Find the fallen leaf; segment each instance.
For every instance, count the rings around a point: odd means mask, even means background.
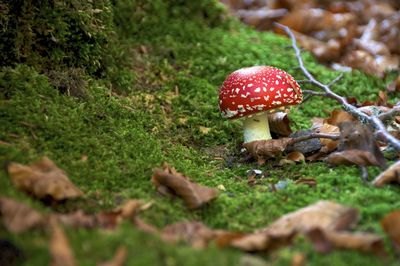
[[[158,228],[150,224],[146,223],[141,219],[139,217],[135,217],[133,220],[133,223],[136,227],[137,228],[142,231],[145,232],[153,234],[158,234],[159,232]]]
[[[124,265],[128,254],[126,253],[128,252],[126,247],[124,246],[120,246],[116,251],[114,257],[109,261],[97,264],[99,266],[120,266]]]
[[[302,266],[306,265],[306,255],[305,257],[304,253],[295,253],[292,258],[291,266]]]
[[[324,138],[320,138],[320,141],[323,146],[324,146],[322,152],[327,153],[329,153],[336,149],[339,144],[339,140],[333,140]],[[320,127],[319,127],[317,131],[320,133],[325,133],[332,134],[339,133],[340,130],[339,127],[329,124],[324,124]]]
[[[79,227],[88,228],[93,228],[97,226],[98,225],[98,221],[97,220],[96,215],[92,215],[88,214],[81,210],[77,210],[77,211],[71,213],[65,214],[58,214],[54,215],[57,220],[62,224],[76,228],[81,228]]]
[[[292,139],[290,138],[279,138],[281,139],[276,139],[264,140],[248,142],[243,144],[244,148],[257,160],[259,164],[264,164],[267,159],[276,157],[282,154],[282,153],[286,148]]]
[[[269,125],[270,131],[275,133],[281,136],[287,137],[288,136],[292,133],[292,131],[290,127],[290,121],[286,112],[277,112],[273,113],[267,114]]]
[[[310,185],[308,186],[313,187],[317,186],[317,181],[315,179],[311,178],[301,178],[299,179],[294,182],[296,185],[301,184]]]
[[[340,137],[340,143],[338,149],[341,152],[336,152],[328,156],[327,161],[332,164],[337,165],[341,164],[350,165],[354,164],[360,166],[378,166],[383,169],[386,168],[386,160],[383,155],[373,136],[373,134],[369,127],[358,122],[345,121],[340,123],[339,127],[341,132]]]
[[[2,218],[4,226],[8,229],[7,230],[13,233],[20,233],[44,225],[44,216],[37,211],[25,204],[12,199],[4,197],[0,197],[0,217]]]
[[[292,231],[304,233],[314,228],[320,228],[326,230],[343,230],[351,228],[358,220],[358,211],[354,208],[349,207],[330,201],[318,201],[318,202],[283,216],[261,231],[266,232],[282,233],[286,234]]]
[[[295,231],[288,230],[283,233],[279,232],[277,235],[271,232],[257,232],[252,234],[248,234],[240,237],[234,238],[230,243],[231,246],[246,252],[251,252],[270,251],[282,247],[287,246],[291,244],[296,234]]]
[[[214,199],[218,196],[218,189],[206,187],[192,182],[185,176],[177,172],[174,168],[170,167],[166,164],[164,164],[164,169],[154,169],[154,173],[151,180],[157,189],[161,188],[165,191],[170,194],[171,193],[180,196],[185,202],[188,208],[192,209],[201,207],[203,205]]]
[[[294,162],[303,162],[305,161],[305,157],[304,156],[301,152],[295,151],[294,151],[290,153],[286,156],[286,160],[287,159]]]
[[[330,117],[325,119],[324,122],[325,124],[329,124],[335,126],[339,126],[342,122],[349,121],[356,121],[356,119],[350,114],[349,113],[339,109],[336,109],[331,112]]]
[[[141,200],[134,199],[130,199],[120,206],[110,211],[103,211],[97,214],[96,215],[96,221],[100,227],[109,229],[113,229],[124,220],[134,221],[138,212],[143,204]]]
[[[193,222],[181,222],[169,225],[164,228],[161,233],[161,238],[165,241],[171,243],[175,243],[179,241],[183,241],[196,248],[204,248],[208,246],[209,242],[213,240],[216,236],[215,232],[202,223],[195,221]]]
[[[381,225],[383,229],[390,238],[396,248],[396,249],[400,249],[400,210],[396,210],[386,215],[385,216],[381,221]]]
[[[8,172],[14,185],[19,189],[31,194],[40,199],[46,198],[48,196],[57,201],[76,198],[82,196],[83,192],[72,183],[67,176],[64,171],[59,168],[48,158],[44,157],[43,159],[35,163],[28,165],[24,165],[16,163],[10,163],[8,166]]]
[[[231,246],[248,252],[267,251],[275,249],[280,247],[289,245],[298,232],[304,234],[314,228],[320,228],[324,230],[342,230],[350,228],[358,221],[358,213],[356,209],[338,204],[334,202],[326,201],[320,201],[314,204],[285,215],[278,219],[270,225],[253,233],[233,238],[230,244]]]
[[[395,182],[400,184],[400,160],[392,165],[387,169],[377,176],[372,182],[372,184],[376,187],[381,187],[386,184]]]
[[[381,166],[381,164],[376,160],[375,156],[371,152],[353,149],[349,150],[347,150],[339,152],[335,152],[329,155],[325,160],[328,163],[334,165],[346,165],[369,166]]]
[[[51,238],[49,247],[51,256],[51,266],[72,266],[76,265],[75,258],[67,237],[63,229],[58,223],[56,219],[50,220]]]
[[[373,253],[377,255],[381,255],[385,254],[384,247],[384,243],[383,239],[379,236],[375,234],[367,233],[355,233],[342,231],[338,231],[324,230],[320,228],[315,228],[306,233],[308,237],[313,244],[315,249],[319,252],[325,253],[330,252],[333,248],[348,249],[360,251],[368,253]]]

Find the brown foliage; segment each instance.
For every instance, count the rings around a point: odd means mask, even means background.
[[[50,197],[57,201],[75,198],[82,196],[83,192],[71,182],[65,172],[59,168],[48,158],[44,157],[43,159],[35,163],[28,165],[24,165],[16,163],[10,163],[8,166],[8,172],[14,185],[19,189],[31,194],[40,199]]]
[[[154,169],[154,173],[152,177],[152,183],[156,186],[157,190],[163,194],[173,195],[177,195],[181,197],[185,202],[188,208],[192,209],[201,207],[201,206],[217,197],[218,195],[218,190],[213,188],[206,187],[192,182],[185,176],[166,164],[164,164],[164,169]]]

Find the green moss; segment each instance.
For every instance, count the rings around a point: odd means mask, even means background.
[[[377,189],[363,184],[357,168],[349,167],[330,168],[321,162],[279,167],[273,161],[260,168],[269,174],[254,187],[247,186],[246,170],[259,167],[251,163],[239,163],[242,132],[240,121],[225,121],[219,116],[217,104],[218,88],[230,71],[246,66],[266,64],[276,66],[288,71],[298,79],[302,78],[292,51],[288,47],[288,40],[270,33],[258,33],[227,17],[225,11],[214,1],[141,1],[109,1],[99,1],[78,5],[57,1],[51,4],[43,2],[40,11],[29,1],[24,1],[15,13],[16,4],[9,4],[0,21],[9,21],[10,30],[0,32],[8,36],[5,44],[13,48],[2,55],[7,56],[0,73],[0,161],[32,162],[46,155],[55,161],[85,193],[83,199],[52,208],[30,198],[13,187],[5,171],[0,171],[0,194],[17,198],[44,212],[63,211],[80,208],[91,212],[115,207],[128,198],[154,200],[154,205],[140,216],[145,220],[159,227],[182,220],[200,220],[213,228],[248,231],[264,226],[286,213],[323,199],[333,200],[359,209],[362,217],[356,230],[367,230],[383,234],[378,221],[389,211],[400,208],[398,187],[393,186]],[[220,250],[214,247],[199,251],[183,245],[168,246],[156,237],[140,232],[126,224],[115,232],[107,233],[96,230],[66,230],[78,259],[84,265],[91,265],[111,257],[118,245],[126,245],[129,249],[128,265],[238,265],[244,253],[229,249]],[[180,199],[168,199],[157,194],[150,182],[153,167],[160,167],[164,160],[197,182],[210,186],[224,185],[226,189],[215,201],[199,210],[189,212]],[[295,252],[304,252],[310,265],[384,264],[380,258],[349,251],[338,251],[325,255],[316,254],[305,240],[299,239],[294,246],[261,257],[278,265],[287,265]],[[26,265],[43,265],[48,263],[47,232],[37,231],[13,236],[0,227],[0,237],[13,240],[26,254]],[[358,72],[347,73],[334,88],[337,92],[363,100],[375,98],[377,91],[384,88],[385,82]],[[309,128],[312,116],[326,116],[326,111],[338,106],[333,101],[315,98],[293,109],[290,115],[296,129]],[[311,72],[326,83],[338,75],[318,64],[306,52],[304,59]],[[318,185],[314,188],[292,182],[301,177],[316,178]],[[285,188],[271,193],[270,184],[281,180],[289,181]],[[77,96],[67,91],[79,87]],[[390,265],[395,258],[392,254],[385,263]],[[378,169],[370,169],[371,176],[377,174]],[[42,32],[57,26],[58,31]],[[201,132],[201,126],[210,129],[207,133]],[[60,42],[53,44],[51,34]],[[26,34],[29,28],[35,35]]]

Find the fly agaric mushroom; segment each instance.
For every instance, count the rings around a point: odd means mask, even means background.
[[[266,113],[273,112],[282,109],[286,106],[299,104],[302,100],[302,92],[298,84],[291,75],[277,68],[269,66],[255,66],[240,69],[230,74],[226,79],[220,89],[219,94],[219,106],[221,114],[224,118],[235,119],[243,117],[244,133],[244,142],[246,143],[258,140],[266,140],[271,139],[269,128],[268,119]]]

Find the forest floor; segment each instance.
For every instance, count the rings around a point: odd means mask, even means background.
[[[46,156],[52,159],[85,194],[76,200],[50,205],[31,197],[15,188],[5,170],[0,171],[0,194],[23,202],[43,213],[72,211],[81,209],[89,213],[112,209],[129,199],[140,199],[153,205],[139,215],[144,221],[159,228],[180,221],[200,221],[211,228],[247,232],[264,227],[283,215],[321,200],[330,200],[359,209],[361,219],[354,230],[374,232],[385,237],[379,221],[388,213],[400,208],[400,187],[393,185],[378,189],[362,182],[358,167],[342,166],[333,168],[322,162],[278,165],[279,157],[259,167],[256,162],[243,162],[241,150],[242,134],[241,122],[223,120],[218,109],[218,89],[228,74],[239,68],[256,65],[273,65],[286,71],[299,80],[303,79],[288,39],[271,33],[260,33],[225,17],[216,22],[204,18],[166,17],[159,21],[151,16],[138,27],[138,21],[128,21],[136,31],[131,33],[128,25],[119,33],[124,46],[129,47],[126,59],[132,62],[133,86],[124,90],[113,90],[106,81],[99,79],[88,79],[83,96],[74,97],[56,90],[47,76],[25,63],[2,68],[0,103],[0,163],[15,162],[27,164]],[[77,261],[82,265],[91,265],[111,258],[118,246],[126,246],[128,250],[127,265],[289,265],[296,253],[304,254],[308,265],[395,265],[395,255],[390,253],[386,259],[357,251],[335,250],[328,254],[317,254],[307,240],[299,237],[293,245],[265,254],[247,254],[235,249],[220,249],[213,245],[204,249],[194,249],[185,244],[170,245],[154,235],[143,232],[126,222],[114,230],[65,228]],[[170,199],[158,194],[151,182],[152,169],[162,166],[164,161],[197,183],[211,187],[224,186],[218,198],[199,210],[188,210],[180,199]],[[48,248],[49,235],[46,230],[33,230],[16,235],[0,226],[0,239],[8,239],[24,253],[23,265],[47,265],[50,259]],[[385,89],[387,81],[355,71],[346,74],[333,88],[335,92],[362,100],[374,100],[379,90]],[[330,100],[315,97],[293,108],[289,114],[293,130],[309,129],[312,117],[328,117],[328,112],[340,106]],[[304,60],[309,70],[321,81],[328,82],[339,74],[315,62],[310,54],[304,52]],[[258,180],[256,185],[250,186],[247,181],[247,171],[260,168],[267,176]],[[301,178],[314,178],[317,186],[298,185],[294,182]],[[271,185],[282,181],[286,184],[281,190],[271,190]],[[379,169],[372,167],[368,169],[371,177],[379,173]]]

